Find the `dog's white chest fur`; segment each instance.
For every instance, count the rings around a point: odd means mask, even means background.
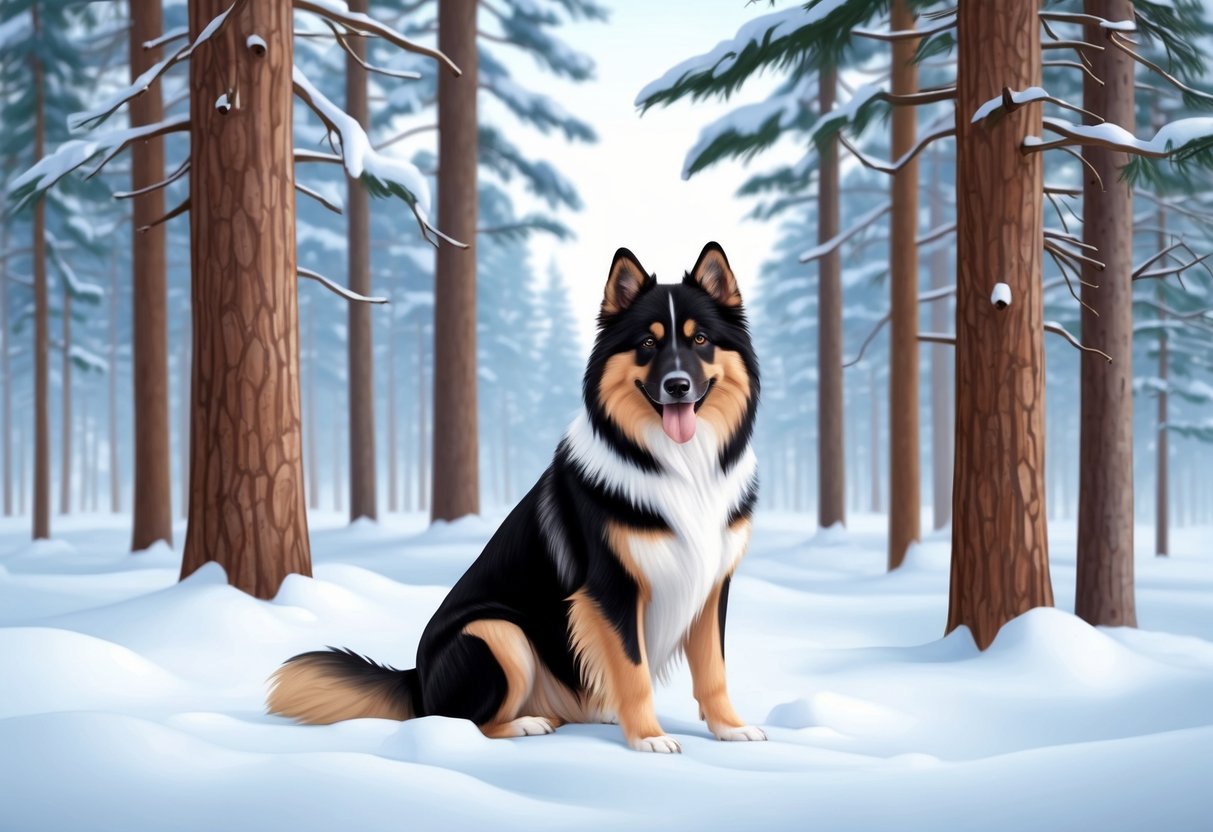
[[[572,451],[588,473],[625,494],[634,503],[647,507],[662,516],[671,527],[673,535],[633,536],[631,557],[649,585],[650,599],[645,615],[645,643],[651,672],[663,679],[673,659],[680,653],[686,632],[702,610],[712,588],[734,569],[748,544],[749,530],[730,531],[727,519],[748,488],[756,470],[756,458],[749,448],[728,472],[721,472],[718,462],[719,444],[710,425],[700,419],[694,439],[682,445],[673,442],[655,425],[648,439],[649,450],[664,469],[659,475],[643,471],[617,458],[593,433],[587,421],[571,429]]]

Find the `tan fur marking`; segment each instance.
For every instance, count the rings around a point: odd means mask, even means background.
[[[659,423],[659,418],[640,390],[636,390],[636,380],[644,381],[641,377],[642,369],[635,364],[634,353],[616,354],[607,360],[599,386],[599,402],[607,415],[631,441],[644,448],[644,426]]]
[[[740,354],[734,351],[717,348],[712,362],[703,366],[708,379],[715,379],[715,385],[698,412],[698,416],[707,420],[713,425],[722,447],[731,438],[739,427],[749,404],[751,390],[748,374]]]
[[[268,711],[308,724],[329,724],[354,718],[376,718],[406,720],[414,716],[410,709],[392,695],[393,691],[374,684],[359,684],[356,679],[334,671],[333,666],[321,660],[308,657],[286,663],[273,674],[268,699]]]
[[[619,635],[583,589],[571,595],[570,638],[572,648],[581,661],[584,683],[601,710],[616,714],[626,739],[631,744],[641,739],[665,734],[657,721],[653,704],[652,685],[644,642],[644,603],[637,605],[637,626],[640,637],[640,663],[635,665],[626,655]]]
[[[650,331],[655,339],[660,340],[665,336],[665,328],[663,324],[659,322],[655,322],[650,325]]]
[[[684,322],[683,329],[683,333],[685,337],[690,338],[694,335],[698,328],[697,322],[693,319],[688,319]]]
[[[738,728],[744,724],[737,715],[728,697],[718,615],[721,584],[717,584],[709,595],[702,610],[690,627],[685,642],[684,647],[692,677],[694,695],[700,706],[700,715],[714,733],[719,733],[722,728]]]

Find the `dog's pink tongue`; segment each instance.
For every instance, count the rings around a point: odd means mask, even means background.
[[[679,443],[685,443],[693,438],[696,426],[696,416],[693,403],[684,404],[668,404],[663,406],[662,411],[663,428],[669,437]]]

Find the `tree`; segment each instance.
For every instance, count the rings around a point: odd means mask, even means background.
[[[1018,107],[994,123],[966,118],[1005,89],[1022,90],[1040,86],[1041,57],[1036,0],[1006,0],[995,8],[971,2],[961,3],[958,14],[957,201],[956,429],[951,584],[947,630],[966,625],[982,650],[991,643],[1002,624],[1030,608],[1052,605],[1044,495],[1044,372],[1041,276],[1043,218],[1041,205],[1042,167],[1039,155],[1019,150],[1025,136],[1040,134],[1042,108],[1037,103]],[[995,283],[1005,283],[1011,292],[1008,305],[991,302]]]
[[[165,214],[164,189],[156,186],[164,179],[164,137],[152,136],[131,146],[131,189],[139,194],[133,198],[131,257],[132,261],[133,298],[132,359],[134,452],[131,550],[140,552],[160,540],[172,544],[172,500],[168,384],[167,277],[166,228],[157,221]],[[132,84],[161,60],[161,47],[152,45],[162,33],[162,3],[158,0],[129,0],[129,69]],[[130,101],[130,125],[137,128],[160,123],[164,116],[160,88],[154,85]]]
[[[441,168],[438,184],[438,224],[452,236],[470,242],[467,249],[443,247],[437,251],[434,320],[435,336],[434,365],[443,369],[440,381],[435,373],[433,400],[434,442],[431,519],[452,520],[465,515],[479,513],[476,342],[476,233],[478,212],[477,171],[478,154],[477,91],[478,81],[477,18],[478,0],[444,0],[438,4],[438,45],[463,69],[464,77],[458,81],[441,74],[438,84],[439,163]]]
[[[820,258],[818,282],[818,492],[818,524],[823,528],[845,523],[845,471],[842,360],[842,304],[840,255],[836,248]],[[837,236],[840,230],[838,142],[836,136],[826,136],[818,146],[819,157],[818,200],[818,245],[826,245]],[[823,70],[819,77],[819,113],[833,111],[837,85],[837,72],[833,67]]]
[[[367,304],[351,303],[348,307],[348,372],[350,521],[364,517],[374,520],[377,516],[373,341],[371,309]],[[346,209],[348,213],[348,285],[351,291],[367,296],[371,295],[369,193],[355,178],[348,178]],[[346,62],[346,112],[365,129],[369,122],[367,96],[366,43],[364,38],[350,38]],[[354,0],[349,5],[352,13],[366,13],[368,0]]]

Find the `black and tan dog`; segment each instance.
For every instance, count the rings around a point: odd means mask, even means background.
[[[618,722],[631,748],[667,753],[681,750],[657,723],[651,683],[685,652],[702,717],[721,740],[765,740],[765,734],[738,719],[726,692],[723,645],[729,580],[748,544],[756,492],[756,463],[750,442],[759,390],[758,369],[734,275],[720,246],[710,242],[680,285],[659,285],[626,248],[616,253],[606,285],[597,338],[584,378],[584,410],[567,431],[548,470],[509,516],[437,610],[419,641],[416,670],[396,671],[342,650],[311,652],[292,658],[274,674],[268,709],[310,724],[360,717],[407,719],[428,714],[472,719],[489,738],[549,733],[565,722]]]

